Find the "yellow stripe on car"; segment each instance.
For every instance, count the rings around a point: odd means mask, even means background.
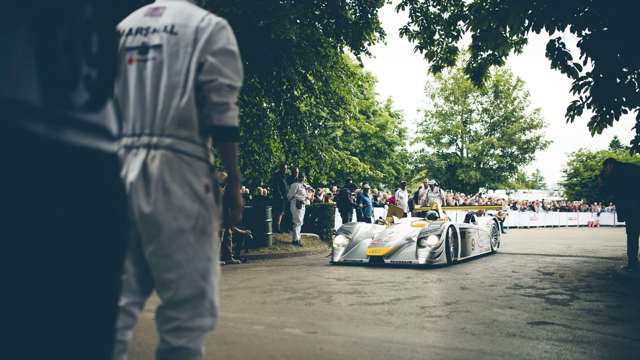
[[[416,228],[423,228],[427,226],[428,226],[429,222],[428,222],[424,220],[416,220],[411,222],[411,227]]]
[[[392,247],[378,247],[374,248],[368,248],[367,251],[367,256],[384,256],[388,254],[392,251]]]

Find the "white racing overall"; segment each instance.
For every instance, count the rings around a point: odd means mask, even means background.
[[[242,67],[235,37],[226,21],[186,1],[178,0],[164,0],[138,9],[117,26],[121,36],[119,48],[121,73],[116,83],[116,108],[123,120],[123,130],[119,153],[122,160],[122,174],[130,202],[132,235],[130,249],[125,264],[118,320],[114,358],[126,360],[127,344],[138,317],[152,291],[156,291],[161,301],[155,316],[159,338],[157,359],[202,359],[206,334],[215,327],[217,316],[217,283],[218,275],[220,211],[218,200],[214,199],[212,177],[206,146],[207,137],[223,141],[236,141],[238,136],[238,111],[236,103],[242,80]]]
[[[296,180],[290,187],[288,193],[288,197],[290,204],[290,208],[292,215],[292,242],[295,243],[299,242],[301,239],[301,232],[304,219],[305,211],[305,203],[307,195],[307,191],[304,185]],[[296,204],[297,201],[302,202],[301,208],[299,210]]]

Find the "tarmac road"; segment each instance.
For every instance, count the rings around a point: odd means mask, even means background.
[[[499,253],[447,267],[425,269],[330,266],[326,257],[319,255],[224,267],[221,294],[221,317],[216,331],[208,337],[207,359],[435,359],[640,359],[640,276],[621,273],[626,246],[623,228],[561,228],[513,230],[505,236]],[[159,302],[153,297],[138,324],[130,350],[130,359],[152,359],[156,340],[152,311]]]

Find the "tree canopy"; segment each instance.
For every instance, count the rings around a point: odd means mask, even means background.
[[[623,145],[618,136],[614,136],[610,142],[608,148],[609,151],[622,151],[629,150],[629,148]]]
[[[501,187],[523,167],[533,160],[536,152],[549,146],[542,133],[545,125],[537,109],[531,109],[529,95],[522,81],[514,76],[507,68],[498,68],[491,71],[483,87],[474,86],[465,74],[462,64],[434,76],[434,81],[427,85],[426,92],[431,104],[418,125],[418,135],[415,141],[425,147],[416,158],[417,173],[426,170],[430,177],[436,177],[446,188],[467,193],[477,192],[480,187],[495,188]]]
[[[571,92],[575,97],[568,106],[566,116],[567,122],[572,122],[587,111],[592,113],[588,126],[592,134],[600,133],[606,128],[613,125],[624,114],[636,112],[635,138],[630,142],[633,152],[640,152],[640,50],[636,45],[638,1],[576,0],[535,0],[523,1],[501,0],[402,0],[397,7],[397,11],[408,10],[410,20],[399,32],[416,44],[414,49],[424,55],[431,64],[431,70],[436,73],[455,65],[460,51],[460,43],[466,33],[471,35],[470,55],[464,69],[474,83],[479,84],[489,75],[491,66],[503,66],[509,53],[522,51],[530,34],[546,32],[552,36],[546,47],[546,55],[551,61],[551,67],[560,71],[573,81]],[[579,59],[574,59],[562,36],[562,32],[570,32],[578,38]]]
[[[385,0],[366,0],[338,1],[320,0],[304,1],[294,0],[262,1],[208,0],[207,7],[213,12],[226,18],[232,26],[237,36],[245,68],[245,84],[240,97],[242,142],[241,147],[241,169],[248,183],[255,184],[266,181],[279,163],[285,162],[299,166],[308,172],[312,181],[321,184],[333,179],[340,180],[348,175],[380,182],[391,182],[384,174],[392,176],[403,171],[379,159],[395,159],[405,136],[401,126],[401,114],[392,110],[391,104],[380,104],[375,101],[374,80],[370,75],[365,74],[347,54],[358,56],[368,53],[368,47],[385,37],[377,13],[378,9],[384,5]],[[355,147],[362,144],[368,136],[367,146]]]
[[[544,177],[539,169],[537,169],[528,175],[524,170],[520,170],[516,173],[514,177],[501,187],[509,190],[532,189],[545,189],[547,185]]]

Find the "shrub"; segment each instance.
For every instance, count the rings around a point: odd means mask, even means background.
[[[335,226],[335,210],[336,212],[335,204],[325,203],[317,203],[306,207],[305,216],[303,227],[303,232],[313,233],[317,234],[321,239],[327,241],[332,238]]]

